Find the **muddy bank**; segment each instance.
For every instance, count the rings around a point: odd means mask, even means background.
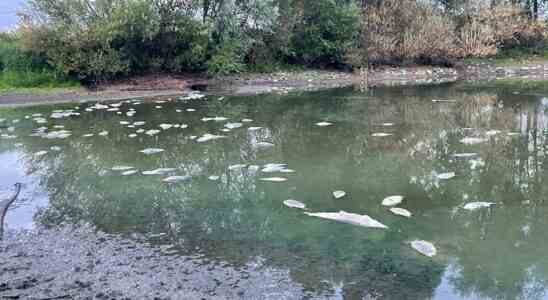
[[[489,81],[501,79],[513,79],[536,80],[548,80],[548,62],[545,63],[532,64],[515,66],[497,66],[493,64],[483,63],[465,66],[459,70],[460,78],[471,81]]]
[[[356,74],[344,72],[316,70],[290,72],[279,72],[267,74],[243,74],[220,78],[210,79],[197,75],[173,75],[159,74],[136,77],[104,84],[93,90],[83,88],[71,91],[34,94],[5,92],[0,94],[0,106],[27,105],[46,103],[77,102],[116,100],[165,96],[177,96],[185,94],[193,90],[201,90],[214,95],[248,95],[266,93],[276,93],[283,94],[294,91],[309,91],[359,85],[359,78]],[[487,63],[460,66],[455,68],[429,67],[401,67],[395,68],[385,67],[372,70],[369,75],[370,85],[374,87],[436,84],[459,81],[492,80],[514,78],[519,79],[542,80],[548,79],[548,63],[502,67]]]
[[[99,86],[96,90],[82,89],[72,91],[56,92],[45,94],[5,93],[0,95],[0,105],[24,105],[46,103],[75,102],[114,100],[162,96],[175,96],[187,93],[192,90],[206,90],[208,94],[237,95],[245,95],[265,93],[286,93],[292,91],[306,91],[350,86],[360,81],[353,73],[326,71],[299,71],[297,72],[279,72],[268,74],[249,74],[213,79],[207,79],[202,76],[188,75],[151,75],[122,80]],[[417,67],[413,68],[386,68],[373,70],[370,76],[370,84],[375,86],[421,84],[431,84],[455,81],[459,75],[456,70],[448,68]]]
[[[293,282],[288,271],[272,269],[263,265],[260,258],[245,265],[234,266],[226,263],[208,261],[198,256],[185,256],[173,254],[167,249],[152,245],[138,238],[129,239],[97,232],[87,226],[67,226],[57,229],[42,229],[18,233],[8,232],[4,240],[0,242],[0,299],[253,299],[300,299],[306,296],[301,286]]]
[[[210,91],[227,92],[235,95],[265,93],[271,92],[278,93],[286,93],[290,91],[308,91],[349,86],[354,85],[359,85],[360,78],[352,73],[321,71],[307,71],[303,72],[282,72],[270,74],[257,74],[245,75],[238,77],[230,77],[209,81]],[[433,84],[451,82],[458,80],[458,72],[454,69],[448,68],[426,67],[410,67],[406,68],[385,68],[372,70],[369,76],[370,85],[374,87],[383,86],[413,85],[422,84]]]

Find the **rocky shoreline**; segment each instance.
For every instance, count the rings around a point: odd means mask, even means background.
[[[360,81],[355,74],[345,72],[316,70],[315,71],[278,72],[267,74],[245,74],[220,78],[210,79],[194,75],[167,75],[157,74],[122,80],[99,86],[96,90],[85,89],[67,90],[34,93],[18,92],[6,92],[0,93],[0,106],[47,104],[55,103],[118,100],[164,96],[175,96],[187,93],[193,89],[207,89],[207,93],[229,95],[248,95],[266,93],[286,93],[292,91],[307,91],[351,86],[356,84]],[[436,67],[403,67],[399,68],[385,68],[373,70],[370,75],[370,84],[375,87],[382,86],[415,85],[420,84],[435,84],[458,81],[460,77],[457,69]]]
[[[52,103],[118,100],[164,96],[174,96],[185,94],[194,89],[205,89],[207,93],[218,95],[249,95],[265,93],[277,93],[282,94],[294,91],[309,91],[351,86],[359,84],[359,78],[353,73],[319,70],[309,71],[279,72],[267,74],[245,74],[220,78],[208,79],[202,76],[190,75],[166,75],[158,74],[139,77],[118,81],[103,85],[94,90],[83,89],[39,94],[10,92],[0,93],[0,106],[28,105]],[[518,79],[541,80],[548,78],[548,64],[534,64],[519,66],[508,66],[502,67],[486,63],[461,66],[455,68],[433,67],[386,67],[372,70],[369,76],[371,87],[439,84],[460,81],[495,80],[513,78]]]
[[[279,72],[264,74],[244,74],[212,79],[194,75],[176,75],[156,74],[117,81],[102,85],[95,90],[83,89],[67,91],[38,93],[12,92],[0,93],[0,106],[28,105],[69,102],[76,102],[118,100],[164,96],[174,96],[185,94],[194,89],[205,89],[207,93],[217,95],[249,95],[265,93],[278,93],[282,94],[294,91],[309,91],[351,86],[359,84],[359,79],[355,74],[346,72],[317,70],[307,70],[309,71]],[[460,81],[490,81],[500,79],[513,79],[544,80],[548,78],[548,63],[544,63],[503,67],[488,63],[483,63],[459,66],[454,68],[436,67],[386,67],[372,70],[369,76],[371,87],[439,84]]]
[[[460,76],[461,79],[471,81],[491,81],[501,79],[514,79],[537,80],[544,80],[548,79],[548,63],[531,64],[519,66],[497,66],[490,64],[485,63],[481,64],[477,64],[465,66],[459,70]]]

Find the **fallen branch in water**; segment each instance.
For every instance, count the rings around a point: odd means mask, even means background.
[[[22,187],[22,183],[16,183],[15,185],[16,191],[15,195],[9,199],[1,201],[0,204],[0,239],[1,241],[3,237],[4,227],[4,220],[8,209],[11,204],[16,200],[20,193]]]

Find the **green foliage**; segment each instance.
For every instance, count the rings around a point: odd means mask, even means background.
[[[0,89],[39,87],[64,87],[77,85],[78,83],[56,72],[47,62],[45,57],[25,50],[20,47],[20,41],[18,36],[11,34],[0,34]]]
[[[66,0],[58,3],[42,0],[33,0],[30,5],[38,15],[43,15],[47,21],[34,26],[26,34],[27,46],[35,52],[44,52],[53,66],[65,74],[74,75],[86,82],[95,82],[122,76],[152,71],[156,72],[161,71],[177,72],[186,71],[199,71],[203,69],[207,45],[207,33],[199,22],[191,17],[186,10],[175,7],[165,7],[172,2],[166,1],[124,0],[90,2],[86,1]],[[83,7],[82,2],[88,3]]]
[[[32,88],[36,87],[43,88],[54,88],[75,87],[79,86],[78,81],[61,76],[52,71],[43,70],[41,71],[5,71],[0,74],[0,90],[5,90],[15,88]]]
[[[18,37],[12,34],[5,33],[0,35],[0,71],[38,71],[48,67],[45,58],[33,55],[33,54],[27,51],[23,51],[19,46],[18,41]]]
[[[6,68],[12,71],[38,73],[27,78],[41,78],[48,72],[52,72],[54,78],[75,78],[90,84],[121,77],[152,72],[205,72],[211,76],[232,74],[247,71],[270,72],[286,66],[327,67],[350,69],[362,64],[364,52],[372,64],[452,64],[456,58],[486,57],[502,51],[511,52],[526,48],[540,54],[545,47],[545,24],[531,21],[522,6],[505,4],[484,8],[467,5],[461,7],[458,1],[441,1],[442,7],[423,2],[390,0],[372,1],[364,16],[360,1],[335,0],[187,0],[29,0],[29,7],[18,36],[0,36],[0,69]],[[365,52],[360,46],[360,40],[366,41],[368,46]],[[15,72],[4,76],[12,81]],[[368,28],[362,30],[365,18]]]
[[[207,73],[210,75],[226,75],[243,72],[245,70],[245,66],[242,62],[242,59],[238,53],[238,47],[236,41],[226,44],[221,48],[208,60],[207,65]]]
[[[335,66],[343,64],[346,50],[352,45],[357,38],[359,31],[359,10],[356,5],[351,4],[347,5],[341,4],[334,0],[305,1],[304,17],[301,22],[298,24],[291,40],[291,56],[298,61],[306,64],[327,65]]]

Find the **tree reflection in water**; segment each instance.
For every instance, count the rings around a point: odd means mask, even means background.
[[[489,90],[474,90],[455,85],[434,87],[379,89],[366,96],[345,89],[285,96],[233,97],[223,102],[211,101],[167,103],[161,111],[153,109],[154,103],[135,106],[138,112],[134,120],[147,120],[147,130],[163,123],[187,123],[189,129],[170,129],[152,137],[127,138],[132,131],[118,123],[127,118],[103,111],[85,113],[80,117],[56,122],[71,130],[73,135],[65,140],[49,140],[28,136],[34,125],[25,121],[15,128],[19,139],[0,142],[0,152],[16,151],[24,153],[28,172],[38,175],[49,198],[49,205],[36,214],[36,221],[47,226],[68,222],[88,222],[107,232],[130,234],[168,233],[163,237],[150,239],[155,243],[175,245],[181,253],[200,254],[205,258],[240,265],[260,257],[268,266],[290,269],[291,277],[313,293],[341,293],[348,299],[357,299],[369,295],[384,299],[420,299],[436,297],[435,290],[446,276],[455,295],[498,299],[541,298],[546,292],[548,273],[544,253],[548,246],[548,213],[544,204],[548,194],[546,164],[548,116],[547,101],[539,97],[517,95]],[[373,230],[306,217],[302,212],[284,207],[281,201],[292,198],[304,202],[311,211],[345,211],[368,214],[389,226],[388,230]],[[188,136],[219,132],[223,123],[199,121],[204,116],[224,116],[233,121],[249,118],[256,120],[248,126],[262,126],[263,130],[249,131],[244,128],[231,131],[228,138],[199,145]],[[193,175],[191,182],[168,185],[155,176],[122,176],[110,169],[113,165],[133,165],[141,171],[162,167],[177,168],[177,175]],[[236,164],[262,165],[267,163],[286,163],[297,173],[283,174],[289,180],[285,183],[266,183],[256,180],[263,175],[251,168],[228,170],[228,166]],[[395,216],[379,205],[383,197],[394,194],[406,195],[403,207],[413,212],[411,220]],[[431,260],[417,255],[406,243],[416,238],[433,241],[441,252]],[[0,117],[38,113],[48,115],[52,108],[45,106],[0,112]],[[471,212],[462,209],[462,204],[474,201],[490,201],[498,203],[491,208]],[[485,144],[465,145],[459,142],[465,136],[486,136],[489,130],[496,130]],[[64,151],[37,158],[32,153],[60,145]],[[146,156],[137,151],[148,147],[164,148],[165,153]],[[445,181],[438,180],[435,173],[456,172],[456,178]],[[83,134],[108,130],[109,136],[84,138]],[[254,145],[262,140],[274,143],[274,148],[260,149]],[[455,153],[477,152],[477,158],[455,158]],[[330,192],[341,189],[349,195],[337,201]],[[333,126],[320,128],[313,124],[323,120],[333,122]],[[197,108],[195,113],[176,113],[175,108]],[[386,137],[372,137],[375,132],[393,133]],[[457,102],[432,102],[432,99],[453,99]],[[220,175],[220,181],[207,180],[210,175]]]

